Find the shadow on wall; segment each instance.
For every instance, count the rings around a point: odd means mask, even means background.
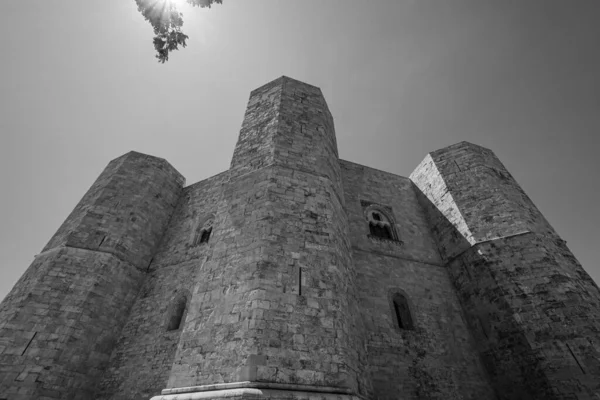
[[[417,186],[413,184],[419,202],[423,208],[441,257],[445,263],[450,279],[457,293],[469,329],[481,361],[487,373],[488,378],[499,399],[539,399],[549,386],[547,380],[540,366],[537,351],[533,349],[524,333],[524,329],[515,317],[512,297],[507,295],[505,287],[499,284],[498,272],[504,268],[502,258],[490,258],[488,252],[479,250],[484,246],[496,247],[495,241],[471,244],[422,192]],[[525,237],[524,242],[531,241],[531,238]]]

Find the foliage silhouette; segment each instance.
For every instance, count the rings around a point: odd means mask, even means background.
[[[135,0],[139,10],[147,21],[152,25],[154,32],[153,44],[157,52],[156,58],[162,63],[168,61],[169,53],[174,50],[178,50],[180,45],[186,48],[186,41],[189,37],[180,30],[183,24],[183,15],[178,10],[175,3],[169,0]],[[203,7],[211,7],[212,4],[222,4],[222,0],[186,0],[187,3],[193,6]]]

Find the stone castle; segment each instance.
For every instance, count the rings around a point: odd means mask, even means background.
[[[600,290],[492,151],[464,142],[430,153],[408,178],[342,160],[338,156],[333,120],[320,89],[284,76],[252,91],[229,171],[185,187],[183,177],[165,160],[133,151],[111,161],[0,305],[0,399],[159,400],[226,399],[346,400],[449,399],[455,400],[600,399]]]

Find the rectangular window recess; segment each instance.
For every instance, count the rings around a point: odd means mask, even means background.
[[[404,329],[404,326],[400,310],[397,303],[395,301],[394,303],[394,307],[397,319],[398,326],[402,329]]]
[[[34,332],[33,336],[32,336],[27,345],[23,351],[21,355],[22,357],[28,349],[34,339],[37,334],[37,332]]]

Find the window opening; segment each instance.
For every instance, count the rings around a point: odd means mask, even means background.
[[[393,240],[393,239],[389,226],[385,225],[380,225],[372,223],[370,223],[369,226],[371,235],[381,238],[386,239]]]
[[[196,230],[192,246],[197,246],[203,243],[208,243],[212,232],[213,224],[213,219],[211,215],[203,224],[199,224]]]
[[[185,312],[186,306],[186,298],[180,298],[175,306],[168,324],[167,330],[169,331],[178,330],[181,326],[183,316]]]
[[[212,231],[212,227],[202,231],[201,237],[200,239],[200,243],[208,243]]]
[[[371,236],[376,238],[395,241],[398,241],[397,236],[395,232],[391,221],[382,211],[370,209],[367,213],[366,217],[369,224],[369,232]]]
[[[394,309],[396,316],[397,322],[400,329],[410,330],[414,329],[412,318],[408,304],[407,300],[404,296],[400,294],[396,294],[393,299],[393,303]]]

